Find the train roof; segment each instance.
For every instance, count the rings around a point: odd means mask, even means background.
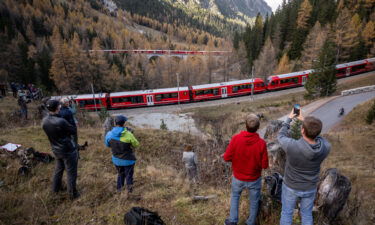
[[[238,80],[226,82],[218,83],[207,84],[197,85],[192,86],[193,89],[199,89],[214,88],[223,86],[232,85],[237,85],[247,83],[252,83],[254,81],[263,81],[259,78],[254,78],[256,79],[252,79]]]
[[[365,60],[359,60],[357,61],[346,63],[336,65],[336,69],[339,69],[351,66],[363,64],[365,64],[368,62]]]
[[[86,99],[99,98],[97,99],[102,98],[103,98],[107,95],[104,93],[99,93],[95,94],[88,94],[80,95],[76,95],[75,99],[77,100],[82,99]]]
[[[366,60],[369,62],[375,62],[375,58],[370,58]]]
[[[78,95],[63,95],[61,96],[51,96],[50,99],[53,100],[61,100],[63,98],[75,99],[77,96]]]
[[[269,77],[268,79],[273,78],[278,78],[282,79],[283,78],[287,78],[296,76],[306,74],[312,73],[314,71],[312,70],[304,70],[306,71],[301,71],[290,73],[278,75],[274,75]]]
[[[136,91],[118,92],[111,93],[110,96],[113,97],[129,95],[138,95],[147,94],[164,93],[177,92],[178,90],[181,91],[187,91],[189,90],[188,87],[180,87],[178,88],[172,88],[156,89],[146,90]]]

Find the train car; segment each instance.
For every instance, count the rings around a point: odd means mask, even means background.
[[[314,70],[305,70],[307,71],[302,71],[285,74],[280,75],[276,75],[268,77],[267,82],[267,90],[272,91],[282,89],[291,88],[305,85],[307,81],[308,77],[313,71]]]
[[[241,95],[251,94],[252,84],[254,84],[254,93],[257,93],[266,91],[265,85],[262,79],[258,78],[252,80],[252,79],[232,81],[228,82],[199,85],[191,86],[191,93],[193,101],[199,101],[206,100],[223,98]]]
[[[178,88],[171,88],[150,90],[136,91],[121,92],[111,93],[109,97],[109,108],[114,109],[121,108],[125,108],[147,106],[160,105],[171,104],[175,104],[179,101],[182,103],[190,101],[189,88],[187,87],[182,87]]]
[[[94,110],[99,109],[106,108],[108,107],[107,100],[108,94],[106,93],[100,93],[98,94],[93,94],[77,95],[75,98],[75,100],[77,104],[80,109],[90,110]]]
[[[365,60],[367,61],[366,68],[366,73],[367,71],[371,71],[375,70],[375,58],[370,58]]]
[[[366,67],[368,63],[368,61],[366,60],[359,60],[357,61],[346,63],[336,65],[336,77],[339,78],[346,77],[351,75],[355,75],[361,73],[366,72]]]

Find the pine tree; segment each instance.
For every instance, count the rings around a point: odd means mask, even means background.
[[[375,39],[375,25],[374,21],[369,21],[366,25],[362,32],[362,36],[364,40],[367,47],[371,46],[374,43]]]
[[[305,86],[307,92],[305,96],[308,97],[325,96],[329,96],[336,91],[336,86],[337,82],[335,66],[335,53],[334,51],[335,47],[333,42],[329,40],[326,40],[319,54],[319,58],[314,64],[314,73],[310,74],[309,78]]]
[[[321,27],[321,25],[318,20],[307,37],[305,42],[303,45],[303,51],[301,54],[302,69],[311,69],[312,67],[313,61],[317,59],[318,57],[319,52],[323,45],[327,37],[327,31]]]
[[[291,125],[291,132],[290,134],[291,138],[295,139],[296,140],[300,139],[302,137],[301,130],[302,125],[302,121],[298,120],[299,119],[294,119],[292,124]]]
[[[279,64],[278,64],[277,68],[274,72],[274,74],[282,74],[291,72],[292,69],[290,63],[288,55],[285,53],[280,60]]]
[[[262,80],[266,80],[268,76],[270,76],[275,69],[277,61],[276,60],[276,51],[274,47],[270,38],[268,38],[258,58],[254,63],[255,67],[255,73],[257,77],[260,77],[264,79]]]
[[[310,18],[312,10],[312,6],[309,1],[310,0],[304,0],[300,7],[298,11],[297,26],[298,29],[304,29],[308,28],[309,23],[308,22]]]
[[[336,60],[336,61],[341,62],[348,60],[350,57],[350,53],[352,48],[358,45],[358,35],[359,35],[356,31],[355,24],[353,20],[352,22],[352,18],[348,9],[344,8],[340,13],[336,21],[335,28],[335,43],[337,47]]]

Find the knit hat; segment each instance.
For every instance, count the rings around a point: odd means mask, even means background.
[[[55,100],[48,100],[46,103],[46,107],[49,111],[53,112],[57,110],[58,106],[60,105],[59,101]]]
[[[122,126],[128,119],[126,119],[128,118],[122,115],[119,115],[115,117],[115,124],[118,125]]]

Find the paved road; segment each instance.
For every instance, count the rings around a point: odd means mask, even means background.
[[[112,114],[120,114],[124,113],[127,115],[136,115],[142,113],[172,113],[187,109],[220,105],[232,103],[243,102],[251,102],[251,96],[243,96],[241,97],[231,98],[201,102],[176,105],[172,105],[151,107],[136,108],[132,109],[115,110],[109,111]],[[275,92],[271,92],[260,94],[254,95],[255,100],[268,98],[288,94],[301,92],[305,90],[303,86],[298,88],[288,89]],[[340,83],[347,82],[362,77],[371,76],[375,75],[375,72],[370,72],[359,75],[341,79],[337,82]]]
[[[367,101],[371,99],[375,98],[375,91],[369,92],[336,98],[330,101],[311,113],[310,115],[312,115],[322,120],[323,124],[323,128],[322,133],[326,133],[338,123],[342,120],[343,116],[339,116],[339,110],[342,106],[345,110],[345,114],[349,113],[353,108],[359,104]]]

